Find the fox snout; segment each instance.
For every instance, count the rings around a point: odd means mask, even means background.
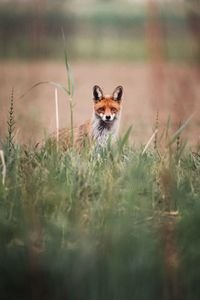
[[[101,118],[104,122],[110,122],[114,120],[116,116],[116,114],[105,114],[107,115],[103,114],[102,113]]]

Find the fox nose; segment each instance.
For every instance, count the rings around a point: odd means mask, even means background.
[[[108,114],[106,117],[106,120],[110,120],[111,118],[110,114],[109,116]]]

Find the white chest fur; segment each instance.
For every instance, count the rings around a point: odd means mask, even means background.
[[[109,123],[106,123],[104,122],[95,115],[94,114],[92,121],[92,123],[90,135],[91,135],[91,139],[96,141],[96,143],[102,146],[106,146],[108,140],[113,141],[111,142],[115,141],[118,135],[119,125],[119,115],[116,119]]]

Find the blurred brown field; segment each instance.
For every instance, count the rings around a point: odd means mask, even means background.
[[[74,114],[75,124],[78,125],[90,118],[92,113],[92,88],[94,84],[100,85],[106,93],[112,93],[115,87],[120,84],[124,86],[124,99],[121,126],[122,133],[131,125],[133,126],[132,141],[137,144],[144,143],[148,140],[152,133],[155,125],[157,111],[159,114],[159,125],[161,129],[167,122],[168,117],[171,116],[174,131],[177,130],[181,123],[183,124],[192,113],[197,112],[185,131],[184,136],[188,138],[189,142],[194,145],[200,140],[199,128],[200,124],[200,104],[199,100],[200,90],[199,82],[200,78],[200,72],[198,68],[185,65],[163,63],[159,65],[151,64],[112,63],[94,62],[73,62],[72,66],[75,84],[74,106]],[[6,131],[9,103],[9,99],[12,87],[14,87],[14,98],[16,129],[16,139],[20,142],[34,142],[55,130],[55,100],[54,98],[55,88],[47,84],[38,86],[28,93],[22,100],[18,98],[34,84],[41,81],[54,81],[67,86],[67,75],[64,63],[51,61],[33,61],[31,62],[1,62],[0,87],[1,110],[0,113],[0,133],[2,138],[6,135]],[[69,100],[67,95],[62,90],[58,90],[59,108],[60,127],[69,126],[70,117],[69,110]]]
[[[132,125],[132,142],[137,144],[146,143],[154,131],[157,115],[160,131],[165,126],[170,115],[174,133],[193,113],[196,113],[184,132],[183,136],[187,138],[192,146],[200,142],[200,87],[199,83],[200,79],[200,13],[199,2],[191,0],[175,1],[130,1],[126,3],[122,0],[113,1],[93,0],[86,0],[87,6],[82,6],[79,0],[64,1],[60,0],[58,4],[53,1],[22,1],[9,0],[1,2],[0,19],[0,138],[5,138],[6,132],[10,93],[14,87],[14,107],[16,126],[15,138],[19,142],[27,143],[31,141],[35,142],[55,130],[55,88],[47,84],[36,87],[22,99],[18,98],[36,83],[46,81],[53,81],[67,86],[67,75],[64,60],[60,60],[64,50],[61,32],[62,27],[66,35],[68,53],[74,76],[75,90],[74,100],[75,105],[74,112],[75,125],[79,125],[92,116],[92,87],[96,84],[100,85],[106,93],[111,93],[117,85],[124,85],[124,98],[121,128],[121,133]],[[70,115],[69,100],[62,90],[58,90],[60,127],[69,126]],[[14,1],[17,9],[12,10]]]

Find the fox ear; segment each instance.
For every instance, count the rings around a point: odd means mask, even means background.
[[[121,86],[117,86],[119,87],[116,87],[112,95],[113,99],[116,101],[120,102],[122,98],[123,92],[123,87]]]
[[[96,84],[93,88],[93,93],[94,99],[95,101],[99,101],[103,99],[103,92],[101,88],[97,85]]]

